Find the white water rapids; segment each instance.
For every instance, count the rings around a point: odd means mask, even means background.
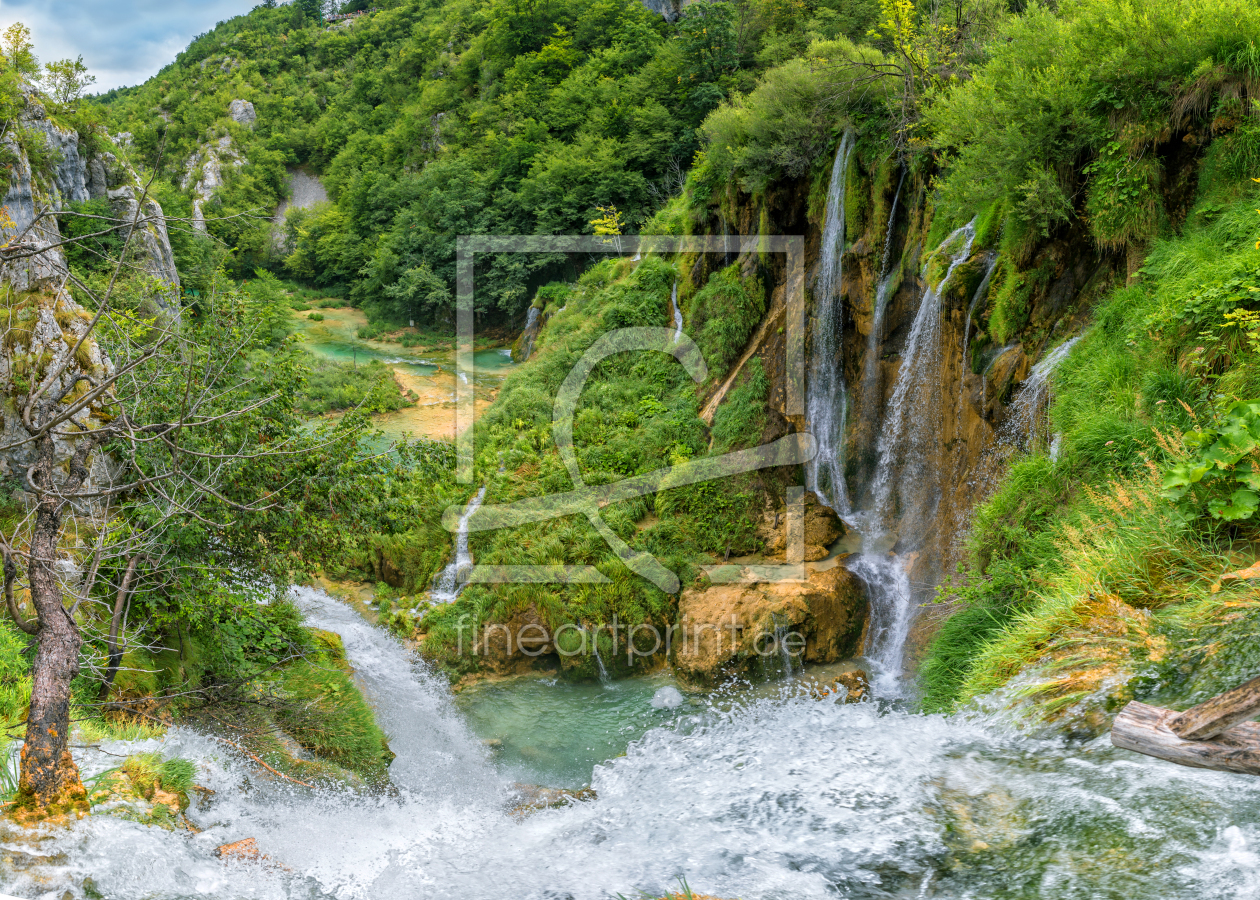
[[[677,889],[680,876],[698,893],[747,900],[962,898],[1214,900],[1258,896],[1260,886],[1260,781],[1243,776],[1191,770],[1113,750],[1102,739],[1082,744],[1020,736],[990,719],[915,715],[869,703],[847,705],[787,694],[725,701],[648,733],[623,756],[595,768],[596,800],[519,818],[508,814],[510,787],[459,716],[446,685],[385,634],[318,590],[296,588],[295,595],[313,625],[338,632],[396,753],[393,796],[310,791],[278,783],[209,739],[179,728],[142,746],[103,745],[114,753],[156,748],[198,760],[198,782],[217,791],[207,806],[190,810],[202,834],[175,833],[103,816],[87,818],[38,849],[50,862],[18,873],[0,866],[0,891],[27,897],[81,897],[83,877],[107,900],[297,900],[395,900],[421,898],[472,900],[600,900]],[[212,847],[252,836],[273,864],[216,860]],[[4,834],[5,854],[19,846]]]

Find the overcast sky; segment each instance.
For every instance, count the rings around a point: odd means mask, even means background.
[[[32,29],[36,54],[41,62],[82,56],[91,74],[96,75],[95,91],[137,84],[155,74],[189,44],[191,38],[212,28],[216,23],[248,11],[261,0],[0,0],[0,29],[20,20]]]

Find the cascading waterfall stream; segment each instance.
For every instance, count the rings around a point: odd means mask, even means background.
[[[907,172],[906,168],[902,166],[898,184],[891,207],[885,234],[880,273],[881,281],[888,276],[895,226],[896,218],[899,201]]]
[[[678,283],[675,279],[671,293],[671,302],[673,321],[675,328],[673,339],[673,343],[677,344],[680,340],[683,334],[684,323],[683,316],[678,304]]]
[[[969,355],[969,342],[971,325],[975,311],[987,296],[990,283],[998,262],[998,253],[990,253],[987,259],[985,272],[973,295],[968,307],[963,332],[963,341],[960,362],[959,392],[956,419],[961,421],[966,385],[966,374],[971,371],[971,363]],[[984,402],[987,398],[982,394],[981,409],[984,409]]]
[[[873,305],[872,325],[868,339],[860,390],[863,405],[867,412],[864,417],[876,411],[878,407],[875,398],[878,386],[879,360],[879,349],[883,339],[884,322],[888,298],[894,275],[888,270],[899,201],[907,170],[903,167],[885,231],[885,239],[879,281]]]
[[[939,393],[941,295],[957,267],[969,257],[975,236],[974,220],[948,235],[923,268],[926,279],[933,258],[945,252],[951,262],[937,285],[927,284],[908,337],[896,380],[877,443],[878,460],[871,488],[871,506],[850,519],[863,534],[862,553],[847,566],[865,582],[871,597],[870,618],[865,654],[875,665],[875,693],[885,697],[901,696],[904,647],[914,620],[915,603],[905,558],[891,550],[899,544],[903,552],[914,548],[936,507],[939,487],[930,470],[939,451],[941,412]],[[878,347],[868,352],[868,368]]]
[[[468,570],[472,567],[473,562],[469,549],[469,520],[480,506],[486,493],[486,485],[470,500],[458,522],[455,552],[451,561],[439,574],[430,593],[430,599],[436,603],[449,603],[454,601],[465,584]]]
[[[1065,342],[1047,354],[1031,368],[1028,376],[1020,386],[1009,407],[1008,416],[999,433],[999,441],[1006,449],[1030,449],[1036,447],[1039,441],[1047,441],[1048,435],[1038,433],[1050,401],[1050,378],[1057,367],[1068,355],[1081,337],[1077,336]]]
[[[532,349],[536,339],[539,328],[539,320],[542,310],[532,305],[528,311],[524,328],[522,332],[520,362],[526,362],[532,353]]]
[[[842,350],[843,306],[838,295],[842,281],[842,261],[846,227],[844,196],[849,161],[854,147],[854,133],[846,131],[836,152],[829,185],[821,243],[819,272],[816,289],[811,356],[806,392],[807,417],[818,448],[816,456],[806,466],[806,486],[818,495],[821,501],[840,513],[848,513],[850,506],[844,475],[845,464],[844,447],[848,399],[843,367]]]
[[[201,832],[195,836],[99,815],[85,819],[41,844],[42,866],[0,870],[0,890],[24,896],[79,896],[84,877],[108,900],[398,900],[543,900],[558,897],[592,900],[676,890],[682,876],[697,893],[728,897],[824,900],[897,896],[935,900],[1005,896],[1071,900],[1084,896],[1166,900],[1233,900],[1260,892],[1260,780],[1178,767],[1112,749],[1105,738],[1089,742],[1029,738],[982,716],[923,716],[870,704],[839,704],[801,692],[715,702],[645,736],[594,771],[595,800],[521,817],[510,814],[511,786],[463,723],[446,684],[392,638],[319,590],[296,588],[293,595],[313,626],[337,632],[397,756],[390,771],[398,790],[382,795],[307,790],[276,781],[209,738],[174,728],[163,741],[105,742],[100,749],[116,755],[154,749],[196,760],[197,782],[216,792],[189,812]],[[271,862],[262,865],[213,858],[214,846],[252,836]],[[97,772],[119,760],[82,750],[85,767]],[[24,837],[15,832],[0,835],[9,853]]]

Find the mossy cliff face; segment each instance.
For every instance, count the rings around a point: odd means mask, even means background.
[[[892,545],[907,563],[918,604],[930,603],[943,576],[954,569],[972,509],[998,486],[1008,453],[1022,438],[1010,404],[1035,362],[1049,349],[1081,329],[1093,301],[1126,275],[1127,257],[1100,252],[1081,226],[1014,250],[1001,244],[1001,216],[992,211],[974,221],[975,238],[966,257],[956,258],[964,239],[942,246],[949,233],[962,224],[936,220],[928,197],[926,173],[902,172],[895,160],[859,147],[850,160],[844,193],[848,224],[842,264],[843,337],[833,364],[842,368],[849,395],[845,453],[847,487],[856,510],[872,505],[881,434],[888,430],[888,408],[906,358],[911,329],[928,289],[938,294],[939,333],[922,403],[909,411],[907,428],[921,428],[920,435],[902,435],[924,449],[913,473],[891,470],[889,478],[916,481],[918,522],[901,519],[913,499],[891,495]],[[807,332],[817,327],[816,308],[824,208],[831,166],[819,166],[813,178],[778,183],[756,197],[732,190],[693,214],[709,234],[804,234],[806,238]],[[771,295],[770,310],[740,364],[757,359],[769,378],[766,439],[811,428],[807,417],[787,414],[784,326],[786,268],[781,254],[740,256],[741,273],[759,273]],[[910,637],[907,658],[912,667],[942,617],[920,615]],[[712,253],[693,262],[689,278],[700,285],[723,259]],[[875,308],[883,282],[883,314]],[[736,371],[731,382],[747,377]]]

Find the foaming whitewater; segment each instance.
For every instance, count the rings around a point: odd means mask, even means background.
[[[1256,895],[1260,878],[1260,782],[1243,776],[1183,768],[1112,749],[1104,738],[1085,743],[1031,738],[992,719],[914,715],[875,704],[839,704],[801,692],[719,699],[632,744],[625,755],[595,768],[592,782],[599,799],[520,818],[510,813],[511,789],[459,717],[446,684],[385,633],[365,624],[352,610],[317,590],[296,588],[293,595],[313,625],[341,633],[350,662],[397,755],[391,770],[397,790],[381,795],[311,791],[277,783],[209,738],[178,728],[161,741],[102,746],[114,754],[154,750],[198,761],[198,782],[217,793],[189,810],[201,834],[176,833],[97,815],[42,844],[50,864],[20,872],[0,868],[0,889],[27,897],[80,895],[84,877],[108,900],[244,900],[455,900],[600,900],[676,889],[681,877],[698,893],[749,900],[874,898],[1075,900],[1081,896],[1163,900],[1218,900]],[[214,859],[213,847],[252,836],[270,863],[263,865]],[[10,848],[16,833],[3,832],[0,839]]]
[[[806,485],[825,503],[838,512],[847,512],[850,507],[844,474],[845,465],[844,446],[848,400],[842,357],[843,306],[838,295],[842,281],[842,260],[846,226],[844,196],[849,161],[854,147],[853,133],[846,131],[836,152],[828,192],[821,243],[819,272],[815,294],[815,311],[812,329],[811,363],[808,374],[806,394],[807,417],[817,444],[817,454],[806,466]]]
[[[439,574],[430,593],[430,600],[440,603],[449,603],[454,601],[466,583],[467,575],[473,564],[469,548],[469,520],[482,503],[487,489],[484,485],[476,495],[472,498],[458,521],[455,552],[451,561]]]

